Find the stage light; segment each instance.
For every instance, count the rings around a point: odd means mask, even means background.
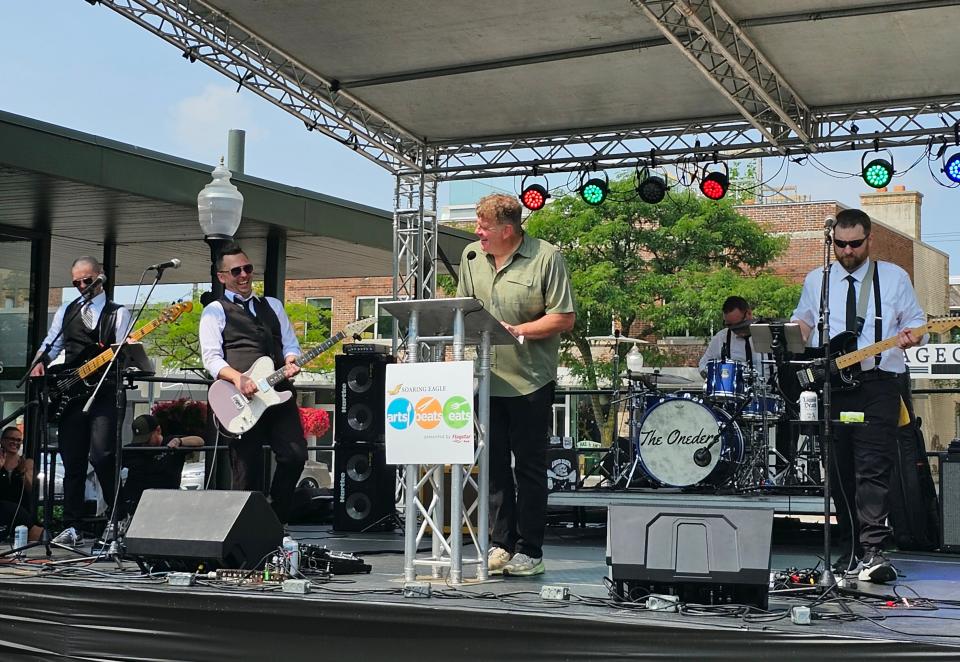
[[[606,173],[603,173],[603,180],[596,176],[585,181],[581,177],[581,185],[579,189],[579,193],[584,202],[592,206],[596,206],[602,204],[605,200],[609,191],[609,181]]]
[[[546,201],[550,196],[546,188],[539,184],[532,184],[526,187],[525,183],[527,178],[525,176],[521,183],[521,191],[519,198],[524,207],[532,211],[537,211],[541,209],[545,206]]]
[[[726,195],[729,188],[729,172],[726,162],[721,164],[724,168],[723,172],[716,170],[708,172],[705,165],[699,186],[699,188],[702,194],[709,199],[716,201],[721,199]]]
[[[956,183],[960,183],[960,152],[959,152],[952,155],[947,161],[943,168],[943,171],[947,178]]]
[[[643,202],[650,204],[656,204],[662,201],[666,195],[667,187],[665,179],[658,175],[650,175],[648,169],[644,168],[642,172],[637,171],[637,183],[636,188],[638,195]]]
[[[875,158],[866,164],[866,156],[872,152],[865,152],[862,157],[861,161],[862,171],[861,176],[865,183],[869,186],[875,189],[879,189],[888,185],[892,178],[894,173],[892,154],[889,160],[882,158]],[[880,151],[876,148],[874,151]]]

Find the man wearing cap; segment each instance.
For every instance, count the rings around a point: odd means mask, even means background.
[[[133,440],[125,450],[123,462],[128,471],[127,478],[124,484],[121,516],[126,516],[134,511],[145,489],[179,489],[185,457],[186,453],[173,450],[183,447],[199,447],[204,445],[203,437],[196,436],[184,436],[164,435],[158,419],[154,415],[146,414],[137,417],[132,424]],[[134,450],[147,447],[157,449],[156,451]]]

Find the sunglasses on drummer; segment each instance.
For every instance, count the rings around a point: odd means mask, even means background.
[[[252,273],[254,269],[253,265],[248,263],[241,266],[237,266],[232,268],[228,270],[222,270],[218,273],[229,273],[235,278],[239,277],[243,273],[248,275]]]
[[[77,288],[85,287],[89,287],[94,281],[94,277],[85,277],[85,278],[73,280],[72,285]]]
[[[845,240],[834,239],[834,243],[839,249],[844,249],[848,246],[855,249],[861,247],[868,237],[864,237],[859,239],[845,241]]]

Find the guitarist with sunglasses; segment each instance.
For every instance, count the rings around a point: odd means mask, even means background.
[[[875,583],[884,583],[897,579],[897,572],[883,554],[893,538],[887,522],[889,511],[887,500],[896,449],[896,434],[901,403],[899,381],[906,370],[904,350],[926,341],[926,336],[916,337],[910,329],[923,326],[928,321],[919,304],[908,274],[900,266],[871,259],[871,221],[866,213],[857,209],[846,209],[837,214],[833,235],[835,261],[829,272],[829,338],[834,339],[846,332],[851,340],[844,353],[860,349],[889,338],[897,339],[894,347],[860,362],[856,389],[833,388],[833,421],[842,411],[863,412],[865,425],[834,426],[831,474],[833,498],[843,541],[846,537],[847,562],[843,564],[848,576]],[[818,323],[823,273],[819,268],[810,272],[805,279],[799,303],[791,318],[800,325],[808,347],[818,346]]]
[[[199,338],[203,364],[213,378],[231,381],[244,396],[253,397],[258,388],[255,382],[244,374],[259,357],[271,357],[276,370],[283,368],[288,380],[301,371],[294,361],[301,356],[299,344],[281,302],[273,297],[258,297],[253,294],[253,265],[238,245],[232,245],[224,249],[217,261],[218,278],[225,288],[223,296],[204,307],[199,326]],[[229,448],[232,473],[233,489],[265,492],[262,445],[270,445],[275,455],[276,467],[269,493],[274,511],[282,523],[288,522],[297,481],[307,459],[306,443],[295,396],[285,402],[269,408],[249,431],[230,441]],[[289,380],[276,385],[275,390],[294,390]]]
[[[105,500],[111,505],[116,483],[115,468],[115,435],[117,416],[115,378],[108,374],[107,381],[99,391],[87,415],[82,410],[87,398],[77,398],[68,405],[59,422],[59,447],[64,467],[64,531],[53,542],[80,545],[82,541],[79,527],[83,511],[88,458],[95,471]],[[66,366],[78,365],[124,338],[129,331],[131,316],[126,308],[108,299],[103,289],[103,268],[96,258],[83,256],[75,259],[71,266],[72,284],[81,293],[88,291],[82,300],[61,305],[57,311],[41,347],[45,347],[52,342],[47,353],[31,372],[32,377],[44,375],[47,366],[63,352]]]

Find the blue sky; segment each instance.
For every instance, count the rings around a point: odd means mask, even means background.
[[[79,0],[6,0],[0,7],[0,109],[212,165],[225,151],[228,128],[246,129],[246,173],[386,209],[392,208],[393,178],[382,168],[317,133],[308,133],[297,119],[246,90],[236,93],[236,85],[203,64],[186,62],[175,48],[109,9]],[[959,191],[936,186],[923,163],[893,182],[924,193],[923,218],[924,240],[960,259],[960,230],[954,227]],[[813,199],[835,199],[852,206],[858,205],[860,194],[870,191],[859,178],[839,179],[822,174],[812,167],[791,164],[787,178],[777,177],[772,184],[791,183]],[[860,152],[820,157],[830,167],[847,172],[860,171]],[[918,156],[918,149],[894,150],[897,168],[903,169]],[[771,175],[779,166],[779,161],[769,160],[764,167]],[[960,261],[953,259],[953,269],[960,271]]]

